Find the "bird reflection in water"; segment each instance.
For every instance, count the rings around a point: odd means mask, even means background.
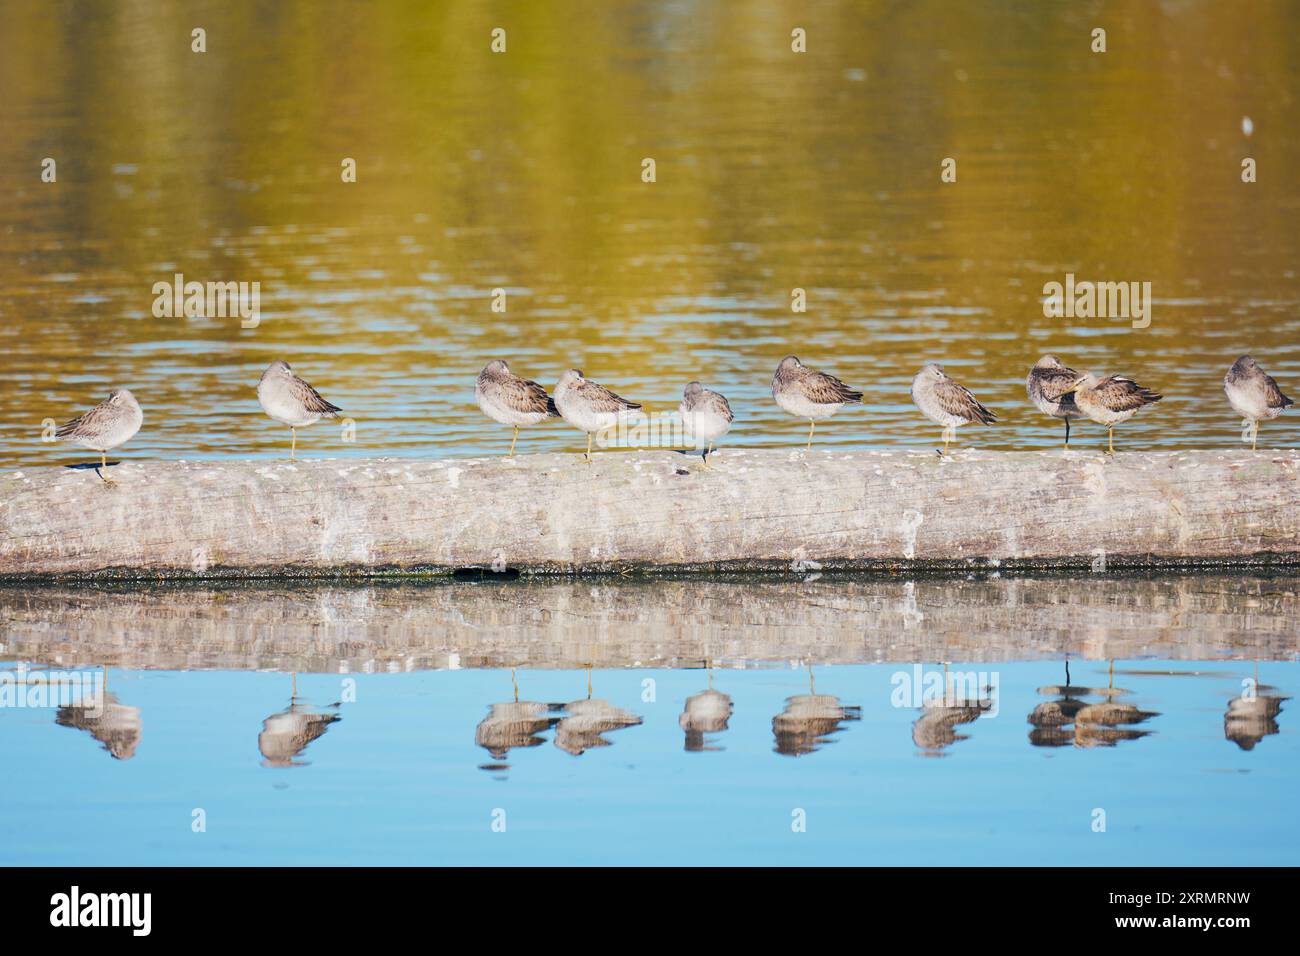
[[[994,702],[976,692],[977,696],[972,698],[955,690],[948,663],[944,662],[944,691],[942,697],[931,697],[923,701],[921,715],[913,724],[913,741],[921,751],[920,756],[929,757],[946,756],[944,749],[958,741],[968,739],[969,735],[957,733],[956,727],[973,722],[992,708]]]
[[[679,725],[685,734],[685,751],[692,752],[719,751],[725,749],[705,740],[705,734],[714,734],[726,731],[734,709],[731,696],[713,689],[713,670],[711,658],[704,661],[708,672],[708,687],[703,691],[686,699],[683,711],[679,718]]]
[[[789,756],[800,756],[811,753],[830,742],[829,738],[842,729],[842,722],[861,720],[860,706],[842,706],[838,697],[816,693],[814,676],[810,665],[808,669],[810,694],[787,697],[784,711],[772,719],[772,727],[775,738],[775,752]]]
[[[308,762],[296,760],[311,743],[324,734],[331,724],[342,718],[336,713],[316,710],[298,697],[296,683],[296,673],[293,673],[290,706],[285,710],[270,716],[263,721],[263,728],[258,738],[258,745],[263,758],[262,767],[278,768],[306,766]],[[338,703],[331,706],[337,709]]]
[[[559,717],[553,716],[556,706],[534,701],[520,701],[516,671],[512,668],[511,675],[514,692],[513,700],[490,705],[490,713],[476,726],[475,743],[489,752],[496,762],[481,765],[480,769],[491,771],[503,771],[510,767],[504,762],[510,749],[535,747],[545,742],[540,734],[558,723]]]
[[[587,668],[587,698],[564,704],[563,715],[556,725],[555,745],[571,755],[578,756],[590,748],[611,746],[611,741],[604,739],[603,733],[641,724],[643,718],[600,699],[592,699],[591,669]]]
[[[1064,686],[1039,687],[1038,694],[1054,696],[1058,699],[1039,704],[1027,718],[1034,727],[1028,736],[1033,746],[1059,747],[1072,744],[1080,748],[1113,747],[1122,741],[1139,739],[1151,733],[1136,726],[1160,714],[1140,710],[1137,706],[1114,699],[1132,692],[1114,686],[1114,660],[1109,661],[1109,680],[1107,688],[1070,687],[1069,662],[1065,661],[1066,681]],[[1104,699],[1093,704],[1078,698],[1098,695]]]
[[[1258,663],[1256,662],[1254,680],[1242,695],[1230,700],[1224,719],[1224,733],[1226,739],[1235,743],[1240,749],[1249,751],[1266,736],[1278,734],[1280,729],[1276,719],[1281,711],[1281,703],[1289,698],[1273,693],[1265,693],[1277,689],[1258,683]]]
[[[107,669],[103,673],[103,684],[99,693],[85,700],[58,708],[55,719],[57,725],[87,731],[114,759],[127,760],[134,756],[142,736],[141,709],[119,703],[118,698],[107,690]]]

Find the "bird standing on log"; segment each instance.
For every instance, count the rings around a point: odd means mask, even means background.
[[[56,437],[69,440],[76,444],[101,452],[101,468],[96,470],[102,480],[109,484],[116,484],[105,472],[107,467],[106,452],[123,444],[138,432],[143,422],[142,410],[130,391],[126,389],[113,389],[105,401],[56,429]]]
[[[774,374],[771,385],[773,398],[782,409],[795,417],[808,419],[811,424],[806,448],[810,449],[816,421],[830,417],[844,405],[861,403],[863,393],[851,389],[835,376],[806,367],[796,356],[790,355],[781,360]]]
[[[688,433],[699,443],[707,442],[707,447],[702,450],[702,460],[707,466],[707,458],[713,447],[713,443],[728,432],[734,420],[729,403],[722,394],[705,388],[696,380],[685,385],[682,401],[679,406],[679,412]]]
[[[1244,355],[1235,361],[1224,378],[1225,393],[1233,409],[1241,415],[1251,430],[1252,451],[1256,450],[1256,445],[1260,421],[1273,419],[1280,415],[1284,409],[1294,404],[1293,400],[1283,394],[1274,379],[1264,372],[1252,356]]]
[[[1161,401],[1162,395],[1142,386],[1134,381],[1117,375],[1111,375],[1100,379],[1092,373],[1084,373],[1074,382],[1075,402],[1083,413],[1092,420],[1108,427],[1108,453],[1113,454],[1113,430],[1114,426],[1130,419],[1141,407]]]
[[[641,408],[640,404],[625,400],[607,388],[584,378],[581,369],[568,369],[561,376],[553,392],[554,402],[561,416],[568,422],[588,434],[588,446],[585,459],[591,461],[592,434],[614,427],[626,418],[628,413]]]
[[[278,359],[270,365],[262,375],[257,388],[258,400],[269,417],[291,427],[291,460],[296,457],[296,428],[312,424],[324,417],[336,418],[340,408],[323,399],[313,387],[293,372],[287,362]]]
[[[478,377],[475,390],[476,402],[486,415],[499,423],[513,426],[514,432],[508,457],[513,457],[520,427],[539,423],[550,417],[559,417],[558,407],[541,385],[513,374],[504,360],[493,360],[486,365]]]
[[[1030,399],[1040,411],[1047,415],[1063,419],[1065,424],[1065,438],[1064,447],[1068,448],[1070,432],[1070,418],[1082,417],[1082,412],[1078,407],[1071,389],[1079,377],[1079,373],[1061,362],[1057,356],[1048,354],[1039,359],[1031,369],[1027,381],[1027,391]]]
[[[969,390],[948,377],[940,365],[926,364],[913,379],[911,391],[914,402],[928,418],[944,427],[943,435],[945,443],[943,453],[947,453],[950,441],[954,439],[956,427],[968,422],[977,422],[987,425],[998,421],[993,413],[979,402]]]

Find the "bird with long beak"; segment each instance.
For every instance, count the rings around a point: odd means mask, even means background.
[[[1091,420],[1108,428],[1108,453],[1113,454],[1113,427],[1129,419],[1141,408],[1160,401],[1163,396],[1129,379],[1115,375],[1099,378],[1091,373],[1083,373],[1072,385],[1070,390],[1074,392],[1076,406]]]

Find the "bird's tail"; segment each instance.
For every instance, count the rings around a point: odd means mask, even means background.
[[[554,399],[549,396],[547,398],[547,414],[554,417],[559,417],[560,415],[559,411],[554,401]]]
[[[73,433],[77,427],[81,424],[81,418],[78,417],[64,424],[57,429],[55,433],[56,437],[63,438]]]

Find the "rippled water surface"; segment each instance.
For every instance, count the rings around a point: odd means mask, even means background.
[[[1300,389],[1296,98],[1300,37],[1293,5],[1184,3],[1112,4],[791,3],[325,4],[288,2],[204,5],[208,53],[189,52],[190,21],[177,10],[106,4],[6,4],[0,39],[0,353],[0,459],[14,465],[73,460],[77,452],[40,443],[41,421],[65,419],[119,385],[135,390],[147,423],[123,454],[142,457],[278,455],[285,436],[257,407],[252,387],[269,361],[283,356],[357,422],[355,444],[327,424],[303,436],[310,451],[331,455],[443,455],[501,450],[509,437],[472,405],[473,375],[494,356],[548,385],[573,364],[655,412],[675,409],[683,382],[696,377],[730,396],[739,418],[728,442],[760,446],[801,439],[804,427],[778,412],[766,390],[776,360],[791,350],[865,391],[865,407],[845,410],[820,430],[820,442],[864,445],[935,442],[937,433],[909,404],[908,381],[922,362],[940,359],[1005,421],[962,438],[999,448],[1056,443],[1059,429],[1024,403],[1025,369],[1048,349],[1079,367],[1130,374],[1168,397],[1120,430],[1129,447],[1224,446],[1240,438],[1220,385],[1230,360],[1248,349],[1292,392]],[[1043,318],[1042,285],[1069,272],[1081,279],[1152,282],[1153,323]],[[261,325],[243,330],[236,319],[153,317],[153,284],[181,272],[188,280],[261,282]],[[559,423],[527,432],[523,449],[578,448],[580,435]],[[1265,442],[1295,443],[1294,423],[1267,424]],[[1105,21],[1109,52],[1090,53],[1090,29]],[[489,53],[489,31],[507,25],[508,53]],[[808,53],[790,52],[792,23],[808,30]],[[1259,182],[1240,182],[1242,157],[1258,160]],[[57,159],[58,183],[40,182],[40,159]],[[940,183],[942,158],[958,160],[958,182]],[[341,158],[357,160],[358,182],[340,182]],[[791,313],[793,288],[807,290],[807,313]],[[657,160],[657,182],[640,181],[643,158]],[[507,292],[505,313],[490,309],[496,288]],[[1084,424],[1079,440],[1099,442],[1101,429]]]

